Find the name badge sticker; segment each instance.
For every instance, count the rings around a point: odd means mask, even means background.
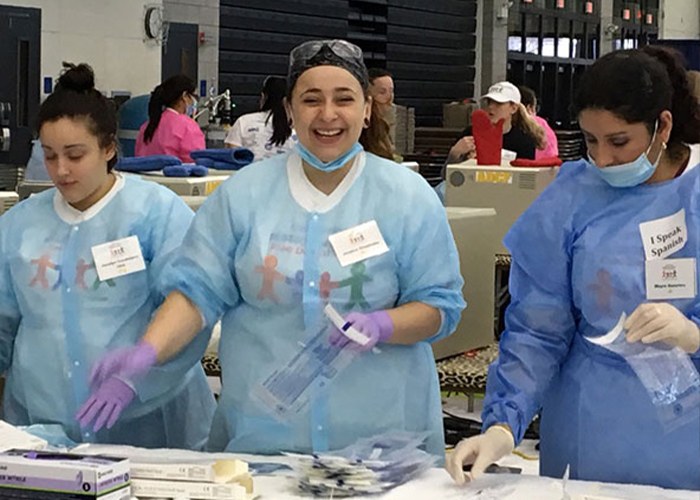
[[[144,270],[146,268],[138,238],[136,235],[125,238],[98,245],[92,247],[91,250],[95,263],[96,271],[100,280],[104,281]]]
[[[697,293],[696,272],[696,258],[683,258],[681,259],[669,259],[646,261],[645,274],[647,294],[647,300],[690,299],[695,298]]]
[[[340,263],[344,267],[367,259],[388,252],[389,249],[383,237],[375,220],[373,220],[334,234],[329,236],[329,240]]]
[[[654,260],[663,259],[681,250],[687,242],[688,238],[688,233],[686,224],[685,209],[682,209],[675,214],[663,218],[641,223],[639,227],[644,248],[646,260]]]

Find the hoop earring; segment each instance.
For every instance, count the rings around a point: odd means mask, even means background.
[[[365,117],[363,121],[363,128],[368,129],[370,125],[370,119],[366,117]]]

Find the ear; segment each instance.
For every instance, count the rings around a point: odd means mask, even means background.
[[[288,120],[293,127],[293,115],[292,108],[290,102],[287,97],[283,97],[283,105],[287,115]]]
[[[106,158],[108,162],[114,158],[117,152],[117,146],[116,142],[112,141],[109,145],[105,147],[105,152]]]
[[[373,99],[371,96],[367,96],[365,99],[363,118],[363,119],[365,123],[369,123],[371,117],[372,111],[372,107]]]
[[[657,131],[657,136],[661,138],[664,143],[668,143],[670,138],[671,133],[673,126],[673,118],[672,114],[669,110],[665,110],[660,113],[659,118],[659,123]]]

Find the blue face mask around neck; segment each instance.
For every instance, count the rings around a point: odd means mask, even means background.
[[[588,154],[588,160],[592,165],[596,166],[596,170],[601,177],[611,186],[621,188],[637,186],[647,181],[654,173],[661,159],[663,150],[659,154],[653,165],[648,158],[648,154],[654,142],[658,121],[655,126],[655,129],[648,149],[633,161],[628,163],[601,168],[596,165],[594,160]]]
[[[296,151],[307,164],[321,171],[330,172],[340,169],[350,160],[363,150],[363,148],[359,142],[355,142],[349,150],[336,159],[329,162],[323,162],[300,143],[298,142],[295,147]]]

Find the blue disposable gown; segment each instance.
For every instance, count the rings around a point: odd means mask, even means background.
[[[315,190],[301,172],[300,156],[295,153],[273,157],[245,168],[219,187],[198,211],[173,267],[172,285],[194,301],[210,326],[223,313],[220,352],[224,383],[210,439],[211,449],[270,454],[284,450],[306,452],[341,448],[360,438],[391,430],[428,431],[428,451],[440,456],[445,455],[438,380],[429,341],[408,345],[381,345],[381,353],[364,353],[328,384],[314,393],[306,409],[281,424],[252,401],[250,392],[274,370],[285,365],[305,339],[315,335],[325,320],[322,309],[328,300],[343,314],[351,310],[376,311],[418,300],[442,311],[442,326],[430,342],[444,337],[454,331],[464,304],[457,252],[443,206],[427,183],[408,168],[361,152],[353,169],[329,198]],[[348,267],[341,267],[328,242],[329,235],[375,219],[390,251]],[[312,192],[323,201],[311,207],[308,195]]]
[[[70,438],[77,442],[84,441],[127,444],[150,447],[175,447],[198,448],[205,444],[215,405],[199,360],[206,347],[207,336],[204,332],[177,358],[156,368],[142,381],[136,384],[137,396],[114,427],[95,434],[80,431],[74,416],[89,394],[88,377],[90,367],[109,350],[135,344],[143,334],[154,312],[163,299],[160,277],[189,226],[193,213],[174,193],[156,184],[130,176],[119,179],[108,195],[81,216],[78,212],[69,210],[54,188],[23,201],[0,219],[0,371],[8,370],[4,398],[4,418],[15,425],[60,424]],[[131,236],[138,236],[147,270],[102,282],[97,279],[91,251],[92,246]]]
[[[675,180],[623,189],[609,187],[587,161],[564,164],[558,177],[515,224],[504,240],[513,257],[510,280],[511,304],[506,313],[506,329],[501,339],[499,359],[490,367],[483,415],[485,427],[497,422],[508,422],[519,441],[536,412],[542,407],[541,434],[541,474],[561,478],[568,463],[572,478],[611,482],[649,484],[673,488],[700,489],[700,411],[691,422],[666,435],[648,395],[630,366],[620,357],[583,339],[584,336],[599,336],[609,331],[617,322],[622,312],[631,313],[646,300],[645,257],[638,224],[671,215],[685,207],[689,239],[684,248],[667,258],[700,258],[700,168],[696,167]],[[700,317],[700,303],[697,298],[668,301],[697,323]],[[700,354],[691,356],[695,365],[700,367]]]

